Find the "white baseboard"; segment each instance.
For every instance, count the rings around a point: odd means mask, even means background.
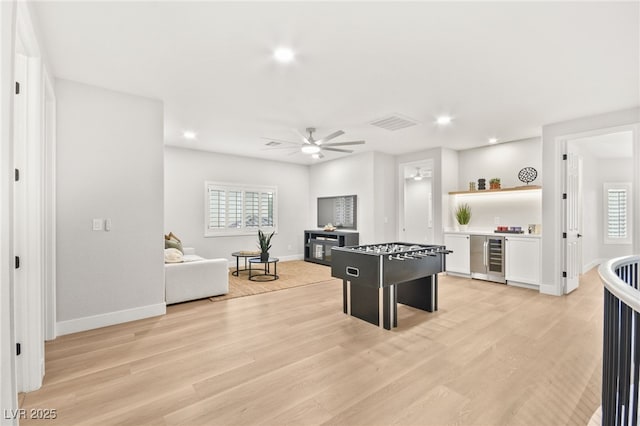
[[[449,271],[445,271],[446,275],[451,276],[466,278],[471,278],[471,275],[469,274],[460,273],[456,272]]]
[[[296,255],[291,255],[279,257],[279,260],[282,261],[286,261],[303,260],[304,258],[305,257],[301,254],[294,254]]]
[[[522,288],[531,289],[537,291],[539,291],[539,285],[514,281],[507,281],[506,284],[510,286],[518,287]]]
[[[587,272],[593,268],[599,265],[605,261],[607,259],[601,258],[600,259],[596,259],[584,265],[583,265],[581,274],[582,273],[583,274]]]
[[[540,293],[543,294],[557,296],[562,296],[562,291],[561,286],[560,284],[560,288],[556,285],[550,284],[552,285],[546,284],[541,284],[539,288]]]
[[[92,316],[56,322],[56,332],[57,336],[79,332],[127,322],[166,314],[166,305],[164,302],[159,304],[150,305]]]

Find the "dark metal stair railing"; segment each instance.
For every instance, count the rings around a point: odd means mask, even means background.
[[[609,260],[601,265],[598,271],[604,286],[604,322],[603,345],[602,400],[602,425],[626,425],[637,426],[639,421],[638,400],[640,364],[640,294],[638,274],[638,266],[640,262],[640,256],[634,255]]]

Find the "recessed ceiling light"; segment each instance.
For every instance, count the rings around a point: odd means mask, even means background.
[[[451,123],[452,119],[452,117],[445,115],[437,117],[436,123],[439,125],[447,125]]]
[[[187,139],[195,139],[196,137],[196,133],[192,131],[184,131],[183,133],[183,137]]]
[[[488,141],[489,144],[494,144],[498,142],[498,139],[496,138],[490,138]]]
[[[320,149],[321,148],[316,145],[305,145],[301,147],[301,151],[304,153],[309,154],[314,154],[319,153]]]
[[[292,61],[293,61],[295,55],[292,49],[285,47],[280,47],[275,50],[273,55],[276,60],[281,63],[288,63]]]

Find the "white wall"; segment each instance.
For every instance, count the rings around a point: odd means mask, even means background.
[[[13,118],[12,111],[13,89],[13,54],[16,6],[15,1],[1,1],[0,6],[0,141],[0,173],[3,177],[0,181],[0,233],[2,237],[0,241],[0,296],[0,412],[5,413],[17,409],[17,393],[15,373],[15,341],[13,333],[13,297],[12,293],[13,251],[12,212],[13,207],[12,198],[12,189],[13,182],[8,178],[11,174],[13,167],[13,152],[11,143]],[[0,419],[0,424],[5,425],[17,424],[15,420],[2,415]]]
[[[458,194],[450,197],[450,219],[453,224],[457,223],[454,217],[455,208],[458,204],[467,203],[471,208],[472,216],[469,225],[469,230],[491,232],[498,226],[520,226],[526,231],[528,224],[541,224],[542,208],[542,194],[540,190],[525,191],[469,194]]]
[[[542,185],[542,142],[540,138],[532,138],[523,140],[503,143],[465,150],[458,152],[459,168],[459,173],[458,177],[460,185],[459,190],[468,190],[468,182],[476,182],[480,178],[485,178],[488,190],[490,178],[500,178],[502,188],[526,185],[518,179],[518,172],[525,167],[534,167],[538,173],[538,177],[531,185]]]
[[[165,233],[174,232],[182,241],[184,246],[194,247],[199,255],[208,258],[226,258],[233,261],[232,252],[243,250],[257,250],[257,235],[233,236],[204,237],[204,181],[212,181],[245,184],[276,186],[278,191],[278,233],[273,237],[271,253],[274,257],[285,258],[302,258],[303,254],[304,229],[315,227],[310,219],[308,199],[309,187],[309,176],[308,167],[302,165],[171,147],[166,147],[164,152],[165,164],[165,220],[164,227]]]
[[[542,151],[542,144],[540,138],[532,138],[519,141],[504,143],[465,150],[458,152],[458,178],[459,186],[455,191],[466,191],[469,187],[469,182],[473,182],[477,185],[478,178],[485,178],[487,187],[491,178],[501,178],[501,188],[521,186],[526,185],[517,178],[520,170],[525,167],[534,167],[538,173],[538,177],[531,185],[542,185],[542,173],[541,169]],[[457,195],[449,198],[449,211],[445,212],[451,228],[455,228],[456,223],[453,213],[456,205],[460,203],[468,203],[472,210],[472,217],[469,226],[470,230],[483,231],[492,231],[497,225],[508,226],[520,226],[525,228],[530,224],[542,224],[542,213],[541,192],[533,191],[529,193],[509,193]]]
[[[64,80],[58,80],[56,88],[58,104],[57,199],[57,303],[58,334],[62,334],[164,313],[163,202],[163,106],[161,102]],[[92,231],[92,218],[112,219],[112,231]]]
[[[374,155],[374,167],[373,171],[374,175],[374,200],[375,206],[373,211],[374,231],[374,241],[379,242],[391,242],[397,239],[396,228],[397,230],[397,208],[398,198],[395,190],[396,186],[397,172],[395,161],[395,157],[391,155],[375,152]]]
[[[543,211],[542,262],[543,266],[542,283],[540,289],[542,293],[558,295],[562,294],[561,255],[561,190],[560,186],[562,167],[561,151],[560,145],[563,139],[569,139],[569,136],[577,137],[581,134],[598,130],[616,128],[623,126],[636,126],[640,121],[640,108],[633,108],[627,110],[619,111],[552,124],[543,125],[543,164],[545,180],[548,184],[543,189]],[[634,211],[637,212],[640,205],[640,157],[637,148],[634,153]],[[634,244],[640,244],[640,229],[635,229],[634,234]],[[637,126],[634,135],[634,146],[638,146]]]
[[[448,149],[442,149],[441,172],[441,187],[442,193],[440,199],[440,207],[442,218],[442,229],[446,229],[450,228],[456,223],[451,212],[449,205],[451,197],[448,192],[460,191],[459,171],[460,169],[459,156],[459,152]],[[436,201],[436,209],[438,205]]]
[[[370,244],[375,243],[378,236],[376,231],[374,210],[375,206],[375,188],[374,171],[376,154],[372,152],[366,152],[312,165],[310,169],[308,204],[309,203],[310,220],[306,225],[311,229],[317,229],[317,197],[348,195],[357,194],[357,228],[360,244]]]

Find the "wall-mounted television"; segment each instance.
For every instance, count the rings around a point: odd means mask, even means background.
[[[338,229],[357,229],[357,195],[348,195],[346,196],[322,197],[317,198],[317,215],[318,227],[322,228],[330,223]]]

